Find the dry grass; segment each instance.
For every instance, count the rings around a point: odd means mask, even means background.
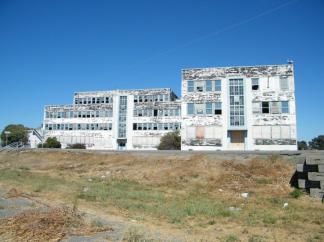
[[[44,199],[72,204],[77,203],[84,209],[90,208],[102,213],[107,210],[111,214],[125,218],[140,220],[142,224],[161,227],[172,234],[176,231],[186,236],[187,241],[224,241],[235,238],[245,241],[304,241],[317,236],[324,237],[324,208],[319,202],[306,196],[296,199],[288,195],[292,190],[288,184],[295,168],[280,156],[250,156],[189,154],[169,155],[158,153],[146,153],[102,154],[64,151],[56,152],[49,151],[33,152],[29,151],[12,154],[0,154],[0,184],[13,187],[20,187]],[[243,192],[249,192],[249,198],[245,199],[239,196]],[[282,209],[285,202],[289,203],[288,209]]]
[[[74,211],[66,207],[55,208],[47,209],[42,211],[38,209],[24,211],[15,216],[3,219],[0,219],[0,235],[11,238],[15,241],[59,241],[68,235],[75,234],[82,235],[111,230],[111,228],[103,227],[97,228],[99,227],[90,226],[82,219],[81,215],[76,214]]]

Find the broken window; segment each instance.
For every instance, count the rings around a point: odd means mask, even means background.
[[[206,105],[206,114],[212,114],[212,103],[210,102],[208,102],[204,105]]]
[[[137,130],[137,123],[133,123],[133,130]]]
[[[204,108],[205,110],[204,104],[195,104],[195,114],[200,115],[204,114]]]
[[[260,102],[252,102],[252,109],[253,113],[260,113]]]
[[[157,130],[157,123],[154,123],[153,126],[153,130]]]
[[[287,101],[282,101],[281,104],[281,113],[289,113],[289,102]]]
[[[222,103],[220,102],[216,102],[215,105],[214,114],[217,115],[221,115],[222,113]]]
[[[193,92],[194,90],[194,81],[187,81],[187,91],[189,92]]]
[[[279,106],[279,102],[271,102],[271,112],[272,114],[276,114],[280,113]]]
[[[154,116],[158,116],[158,110],[156,109],[154,109]]]
[[[259,79],[257,78],[252,78],[252,90],[258,90],[259,88]]]
[[[206,80],[205,83],[207,93],[208,92],[212,91],[212,81],[210,80]]]
[[[203,92],[204,90],[204,83],[202,82],[196,82],[196,91],[199,92]]]
[[[284,91],[288,90],[289,88],[288,83],[288,79],[286,78],[281,78],[280,81],[280,89]]]
[[[175,111],[175,116],[180,116],[180,111],[178,107]]]
[[[267,114],[265,113],[269,113],[270,109],[269,111],[269,102],[262,102],[262,113]]]
[[[193,115],[194,113],[194,103],[188,103],[187,106],[187,114],[189,115]]]
[[[215,91],[221,91],[221,80],[216,80],[215,83]]]

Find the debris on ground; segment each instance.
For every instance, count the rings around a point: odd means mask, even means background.
[[[15,238],[15,241],[58,241],[69,235],[74,235],[76,234],[81,235],[107,231],[112,231],[112,228],[108,227],[94,227],[90,225],[83,219],[81,215],[76,213],[71,209],[67,207],[57,207],[59,208],[42,209],[44,210],[35,209],[27,210],[11,217],[0,219],[0,236]]]

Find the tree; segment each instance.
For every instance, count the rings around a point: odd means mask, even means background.
[[[302,141],[298,141],[298,150],[307,150],[308,148],[307,142],[303,140]]]
[[[27,144],[28,142],[28,128],[23,125],[19,124],[10,124],[5,127],[1,134],[2,145],[10,144],[16,142],[22,142],[23,144]]]
[[[309,147],[310,149],[319,150],[324,150],[324,135],[319,135],[319,136],[312,139],[309,143]]]
[[[61,144],[57,139],[56,137],[49,137],[43,145],[41,144],[38,145],[38,148],[61,148]]]
[[[157,147],[159,151],[160,150],[180,150],[181,148],[181,138],[179,134],[179,132],[170,132],[166,134],[161,138],[159,146]]]
[[[70,149],[86,149],[86,148],[85,144],[80,143],[76,143],[74,144],[70,144],[65,148]]]

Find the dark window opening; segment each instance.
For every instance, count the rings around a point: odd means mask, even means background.
[[[133,123],[133,130],[137,130],[137,123]]]
[[[215,115],[221,115],[222,114],[222,110],[220,109],[215,109]]]
[[[156,109],[154,109],[154,116],[158,116],[158,110]]]
[[[203,86],[197,86],[197,88],[196,88],[198,92],[203,92]]]
[[[262,113],[269,113],[270,109],[269,111],[269,102],[262,102]]]

